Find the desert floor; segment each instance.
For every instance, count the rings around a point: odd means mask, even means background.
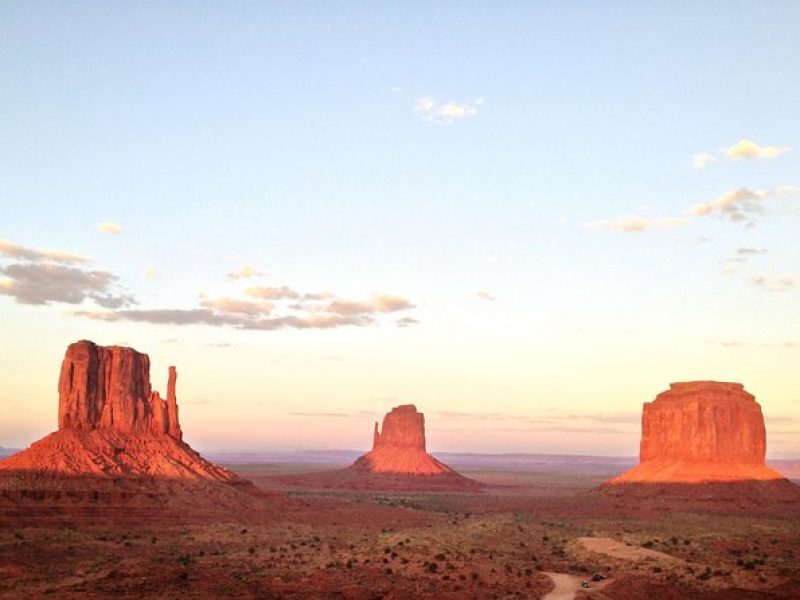
[[[651,598],[800,598],[800,521],[795,514],[752,515],[733,510],[650,509],[605,502],[588,491],[610,475],[599,471],[462,471],[486,486],[479,491],[433,493],[319,488],[314,481],[331,479],[331,465],[228,465],[272,494],[261,519],[235,514],[215,522],[172,524],[154,515],[134,524],[94,523],[0,528],[0,598],[353,598]],[[595,574],[604,576],[585,589],[578,586]]]

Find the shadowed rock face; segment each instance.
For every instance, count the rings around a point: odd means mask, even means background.
[[[358,470],[380,473],[418,475],[456,474],[451,468],[436,460],[426,452],[424,415],[418,411],[414,405],[402,405],[395,408],[384,416],[382,430],[379,430],[376,422],[373,437],[373,450],[358,459],[351,468]]]
[[[742,384],[705,381],[670,384],[670,389],[658,395],[653,402],[645,403],[643,408],[640,465],[612,480],[611,484],[634,482],[677,482],[765,480],[783,479],[779,473],[765,466],[766,436],[761,408],[753,396],[744,390]]]
[[[149,357],[131,348],[114,346],[103,347],[85,340],[69,345],[62,364],[58,388],[59,394],[59,429],[87,430],[100,429],[111,429],[119,432],[138,434],[146,433],[165,434],[180,440],[183,436],[179,424],[175,392],[176,372],[174,366],[169,368],[168,397],[166,403],[157,392],[151,390]]]

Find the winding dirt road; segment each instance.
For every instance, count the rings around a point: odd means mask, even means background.
[[[555,588],[550,592],[544,596],[543,600],[573,600],[577,591],[581,590],[581,584],[582,578],[572,575],[561,573],[545,572],[555,584]]]

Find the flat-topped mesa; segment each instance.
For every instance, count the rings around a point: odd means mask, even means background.
[[[376,421],[373,439],[373,449],[384,447],[409,448],[418,449],[424,452],[426,448],[424,414],[419,412],[413,404],[397,406],[384,416],[381,432],[378,429],[378,425]]]
[[[425,427],[424,414],[417,411],[413,404],[397,406],[386,414],[380,430],[376,421],[373,432],[373,447],[371,451],[357,459],[350,468],[357,471],[389,474],[412,475],[439,475],[446,474],[460,477],[451,468],[432,457],[426,450]]]
[[[653,402],[645,403],[643,409],[640,461],[670,460],[711,463],[764,465],[766,453],[766,432],[761,408],[754,396],[745,391],[742,384],[707,381],[670,384],[670,390],[660,393]]]
[[[684,482],[761,480],[782,479],[781,475],[765,466],[766,444],[766,432],[761,408],[753,395],[745,391],[742,384],[707,381],[671,383],[670,389],[659,394],[656,399],[643,405],[640,465],[612,480],[611,484],[634,482]]]
[[[178,440],[182,439],[175,393],[176,372],[174,366],[169,369],[168,395],[166,401],[150,388],[150,357],[131,348],[115,346],[103,347],[86,340],[69,345],[62,363],[58,388],[59,394],[58,429],[86,430],[109,429],[125,433],[168,435]]]

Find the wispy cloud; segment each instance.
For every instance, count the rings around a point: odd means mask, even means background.
[[[484,103],[484,99],[480,98],[476,99],[472,104],[464,103],[458,103],[450,101],[441,103],[436,101],[434,98],[425,96],[418,99],[415,104],[414,109],[418,115],[425,120],[441,125],[449,125],[473,117],[478,114],[478,107]]]
[[[126,321],[175,325],[205,325],[250,330],[307,329],[330,329],[347,326],[363,327],[377,323],[385,316],[414,309],[414,303],[401,296],[381,293],[375,294],[367,300],[354,300],[340,297],[328,292],[301,293],[288,286],[252,287],[244,291],[245,297],[209,297],[201,295],[197,306],[189,308],[129,308],[137,303],[133,296],[119,290],[118,278],[108,271],[84,267],[91,259],[68,252],[34,249],[0,239],[0,294],[12,297],[19,303],[37,305],[56,303],[78,305],[88,300],[104,310],[74,310],[71,315],[109,322]],[[408,325],[416,322],[411,316],[404,316],[396,322],[401,325]]]
[[[752,276],[749,280],[751,284],[766,291],[782,292],[794,290],[800,286],[800,278],[790,276],[774,277],[760,275],[762,276]]]
[[[736,251],[738,255],[749,256],[753,256],[763,254],[767,252],[767,249],[763,248],[759,248],[739,247]]]
[[[631,412],[619,413],[563,413],[544,416],[531,416],[502,412],[476,412],[454,411],[438,411],[430,414],[446,422],[450,421],[507,422],[530,425],[545,426],[553,430],[559,429],[561,423],[589,422],[594,423],[618,425],[638,425],[641,421],[640,414]]]
[[[149,267],[144,270],[143,274],[144,274],[145,278],[153,280],[154,279],[158,279],[159,275],[159,273],[156,268],[150,267]]]
[[[473,294],[478,298],[482,300],[492,302],[495,300],[495,296],[491,293],[487,291],[483,290],[478,290]]]
[[[721,148],[718,153],[712,154],[705,152],[698,153],[691,156],[692,164],[695,169],[700,170],[704,169],[710,163],[722,158],[734,161],[744,160],[773,159],[788,152],[792,149],[787,146],[763,146],[751,140],[743,139],[731,146]]]
[[[410,301],[402,297],[383,294],[377,294],[367,301],[356,301],[340,299],[335,299],[325,306],[324,311],[341,315],[353,315],[398,312],[415,307]]]
[[[687,211],[688,217],[645,218],[634,215],[623,216],[589,222],[584,226],[595,229],[614,230],[629,233],[635,233],[658,229],[671,229],[688,225],[692,218],[699,218],[711,215],[718,215],[733,221],[752,224],[755,216],[765,212],[764,204],[768,200],[800,193],[800,187],[785,185],[765,190],[745,188],[740,188],[726,192],[708,202],[696,204]]]
[[[202,307],[213,309],[222,313],[228,313],[266,316],[270,314],[275,305],[270,302],[254,302],[247,300],[228,297],[223,297],[219,298],[202,298],[200,303]]]
[[[121,233],[123,229],[119,224],[114,222],[104,221],[96,224],[97,230],[103,233],[112,235]]]
[[[787,146],[762,146],[751,140],[743,139],[733,145],[724,149],[725,156],[732,160],[755,159],[771,159],[786,153],[791,149]]]
[[[73,253],[56,250],[46,250],[36,249],[12,243],[8,240],[0,239],[0,255],[10,258],[28,261],[47,261],[65,264],[86,264],[92,262],[92,259]]]
[[[751,219],[755,215],[764,212],[763,202],[769,199],[797,193],[800,189],[793,186],[780,186],[772,189],[760,190],[743,187],[726,192],[709,202],[696,204],[688,212],[693,216],[700,217],[715,214],[719,214],[734,221],[743,221]]]
[[[762,342],[758,343],[752,342],[747,342],[739,340],[707,340],[706,343],[710,345],[714,345],[726,348],[757,347],[768,348],[773,348],[794,349],[800,347],[799,343],[793,341],[771,342]]]
[[[6,263],[11,259],[16,260],[10,264],[0,264],[0,273],[4,276],[0,281],[0,294],[12,297],[20,304],[43,305],[53,303],[80,304],[86,300],[91,300],[101,307],[110,308],[118,308],[135,303],[132,296],[114,291],[117,277],[106,271],[85,269],[82,265],[91,262],[89,258],[67,252],[51,250],[41,250],[18,245],[6,240],[0,240],[0,255]]]
[[[354,416],[348,413],[326,412],[291,412],[287,414],[292,416],[309,417],[320,418],[318,417],[327,418],[349,418]]]
[[[128,321],[176,325],[207,325],[249,330],[269,331],[283,329],[331,329],[347,326],[363,327],[377,323],[379,315],[412,309],[414,305],[410,301],[397,296],[377,295],[370,301],[337,300],[333,302],[289,303],[295,297],[306,297],[286,286],[273,288],[258,288],[271,300],[258,302],[246,299],[229,297],[212,298],[201,297],[199,307],[187,309],[156,309],[100,311],[75,311],[73,315],[110,322]]]
[[[587,224],[588,228],[621,231],[629,233],[635,233],[652,230],[663,229],[671,229],[685,226],[689,223],[689,219],[680,217],[649,219],[631,215],[593,221]]]
[[[247,288],[244,292],[246,295],[257,298],[268,300],[297,299],[301,297],[301,294],[287,286],[281,286],[279,287],[253,287]]]
[[[398,327],[409,327],[418,324],[420,320],[410,317],[402,317],[404,318],[396,319],[396,323]]]
[[[693,168],[700,170],[704,169],[708,164],[717,160],[715,156],[708,153],[699,153],[691,156]]]
[[[230,280],[235,281],[243,279],[248,279],[265,275],[265,273],[257,269],[247,265],[245,265],[236,271],[226,274],[226,278]]]

